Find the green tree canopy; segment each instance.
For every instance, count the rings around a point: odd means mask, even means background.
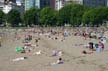
[[[35,25],[39,24],[39,9],[35,8],[31,8],[30,10],[27,10],[24,14],[23,20],[25,24],[26,25],[30,25],[28,26]]]
[[[55,11],[52,9],[48,7],[44,8],[40,11],[40,21],[41,25],[46,26],[52,26],[56,25],[56,11]]]
[[[97,25],[102,25],[102,24],[104,20],[108,20],[108,8],[106,7],[98,7],[93,9],[92,9],[85,12],[83,16],[83,22],[84,24]]]
[[[4,20],[4,17],[5,15],[1,9],[0,12],[0,24],[3,24]]]
[[[61,9],[59,10],[58,15],[58,22],[60,26],[65,26],[63,25],[68,23],[69,24],[70,23],[71,11],[71,5],[67,5],[65,6]]]
[[[20,14],[20,12],[14,9],[12,9],[7,15],[7,22],[11,24],[9,25],[13,26],[11,27],[18,26],[21,21]]]
[[[70,17],[71,15],[70,20],[70,22],[72,26],[77,26],[81,25],[82,21],[82,17],[84,13],[87,8],[88,7],[84,7],[83,5],[82,5],[75,4],[71,5],[71,12],[70,10],[71,14]]]

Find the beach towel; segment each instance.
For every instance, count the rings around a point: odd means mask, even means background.
[[[50,64],[53,66],[63,64],[65,63],[61,61],[62,62],[55,63]]]
[[[16,52],[21,52],[25,50],[21,47],[16,47],[16,50],[15,48]]]

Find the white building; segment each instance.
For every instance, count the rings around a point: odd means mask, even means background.
[[[7,14],[12,8],[12,6],[10,5],[5,5],[3,8],[3,12]]]
[[[5,4],[4,0],[0,0],[0,8],[3,12],[7,14],[12,8],[12,5],[10,3],[12,2],[9,2],[9,4]],[[8,1],[9,0],[7,0],[7,1]]]
[[[83,0],[72,0],[74,3],[83,5]]]
[[[65,2],[65,0],[55,0],[55,10],[60,10],[63,6],[64,8]]]
[[[4,6],[4,0],[0,0],[0,9],[2,10]]]
[[[13,9],[15,9],[22,13],[24,12],[24,5],[23,7],[22,3],[19,2],[15,3],[14,3],[10,1],[8,4],[6,4],[2,3],[4,4],[2,8],[3,12],[6,13],[7,13]]]
[[[66,0],[66,3],[70,3],[79,4],[83,5],[83,0]]]

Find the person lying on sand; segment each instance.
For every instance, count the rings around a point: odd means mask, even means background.
[[[62,56],[62,51],[53,51],[53,53],[52,57],[55,56]]]
[[[33,55],[39,55],[43,52],[40,50],[38,51],[33,53]]]
[[[64,63],[62,59],[63,58],[59,58],[56,62],[50,64],[52,65],[63,64]]]
[[[20,61],[28,58],[26,57],[18,57],[20,58],[16,58],[11,61]]]
[[[84,54],[92,54],[94,52],[92,51],[88,52],[84,50],[81,52]]]

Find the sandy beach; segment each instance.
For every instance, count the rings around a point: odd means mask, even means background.
[[[15,37],[15,33],[13,32],[8,32],[4,31],[5,35],[2,36],[1,41],[2,46],[0,48],[0,71],[108,71],[108,42],[105,43],[105,49],[99,53],[95,51],[94,50],[92,54],[83,54],[82,51],[84,50],[89,51],[88,49],[83,46],[87,44],[90,42],[94,42],[98,43],[98,40],[96,39],[88,39],[84,40],[83,38],[79,36],[75,36],[71,34],[67,37],[66,37],[64,41],[61,41],[62,36],[59,36],[57,40],[52,39],[45,35],[45,34],[43,35],[35,33],[26,33],[32,35],[32,40],[30,41],[32,45],[36,45],[35,40],[36,39],[41,38],[38,41],[38,46],[36,46],[33,48],[32,48],[30,52],[24,53],[16,52],[15,49],[17,47],[22,47],[24,46],[23,39],[24,41],[25,32],[18,32],[17,37],[21,37],[18,40],[13,37]],[[55,49],[56,50],[62,51],[62,56],[60,56],[51,57],[52,53]],[[55,62],[61,57],[63,60],[63,64],[51,65],[51,63]],[[13,59],[18,58],[20,57],[26,57],[28,58],[20,61],[13,61]],[[42,51],[40,55],[38,55],[34,54],[34,53],[39,51],[40,50]],[[108,36],[108,33],[105,33],[106,36]],[[70,31],[70,33],[74,33],[72,32]],[[38,31],[37,29],[36,31]]]

